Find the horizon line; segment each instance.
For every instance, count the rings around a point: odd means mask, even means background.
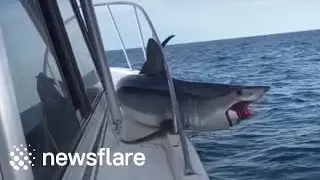
[[[267,36],[275,36],[279,35],[288,34],[300,33],[314,31],[320,31],[320,29],[311,29],[309,30],[290,31],[277,33],[273,33],[249,36],[243,36],[227,38],[218,39],[206,40],[184,42],[169,44],[167,46],[181,45],[188,44],[199,43],[203,43],[215,41],[235,40],[239,39],[252,38]],[[108,49],[110,50],[105,49],[105,51],[116,51],[121,50],[121,48],[119,49]],[[132,48],[128,48],[125,50],[137,49],[142,47],[134,47]]]
[[[288,34],[300,33],[314,31],[320,31],[320,29],[311,29],[309,30],[303,30],[295,31],[291,31],[276,33],[263,34],[259,35],[247,36],[243,36],[227,38],[218,39],[206,40],[195,41],[185,42],[179,43],[169,44],[166,46],[177,45],[189,44],[196,43],[202,43],[216,41],[234,40],[240,39],[251,38],[266,36],[275,36],[279,35]],[[134,49],[133,47],[132,49]]]

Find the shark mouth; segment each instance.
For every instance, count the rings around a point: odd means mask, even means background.
[[[226,111],[226,116],[230,126],[232,126],[232,117],[230,117],[230,113],[229,112],[230,110],[236,113],[237,117],[236,116],[237,122],[241,122],[239,121],[246,119],[252,115],[248,108],[248,107],[251,102],[252,101],[241,101],[237,103],[236,103]]]

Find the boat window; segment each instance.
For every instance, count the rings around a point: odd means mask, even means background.
[[[53,75],[51,71],[43,72],[44,54],[46,46],[43,40],[22,5],[17,1],[13,3],[11,2],[10,7],[4,11],[0,11],[0,22],[3,32],[5,46],[9,64],[9,68],[13,83],[16,98],[27,143],[30,147],[29,148],[35,158],[32,162],[34,165],[33,169],[36,179],[50,179],[62,169],[58,166],[42,166],[42,152],[48,152],[56,153],[59,152],[71,152],[75,143],[81,127],[80,120],[73,105],[70,101],[66,92],[62,90],[66,87],[58,70],[53,73],[56,79],[52,78]],[[53,58],[49,65],[55,69],[59,69]],[[0,9],[5,6],[0,4]]]
[[[78,67],[80,71],[83,81],[89,100],[89,101],[93,103],[98,94],[102,91],[102,87],[99,80],[92,58],[88,47],[86,43],[76,18],[69,19],[75,15],[72,9],[71,3],[67,0],[59,0],[58,3],[60,12],[65,23],[65,25],[72,49],[74,53]]]

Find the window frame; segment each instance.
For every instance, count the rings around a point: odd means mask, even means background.
[[[49,43],[52,49],[52,54],[57,64],[63,81],[65,81],[67,85],[68,92],[72,99],[75,98],[76,101],[80,100],[81,105],[79,108],[81,114],[85,120],[81,125],[80,129],[73,141],[70,151],[74,152],[83,136],[84,131],[86,130],[89,123],[93,118],[92,117],[104,93],[104,90],[100,91],[95,98],[93,102],[89,102],[87,93],[85,92],[85,88],[81,74],[74,55],[64,22],[57,1],[47,0],[35,0],[39,8],[39,12],[42,14],[40,19],[43,23],[42,24],[46,32],[46,36],[48,37]],[[92,51],[92,45],[88,39],[88,34],[84,34],[83,27],[79,22],[78,17],[77,20],[81,29],[81,32],[84,37],[85,43],[89,51],[92,58],[93,62],[95,57]],[[60,179],[64,174],[69,164],[59,169],[55,174],[55,178]],[[59,49],[65,53],[66,59],[57,57],[57,49]],[[76,97],[71,97],[73,94],[72,90],[74,87],[77,94]],[[58,39],[55,36],[58,32],[62,35]],[[99,71],[100,70],[96,70],[98,74],[98,78],[100,81]],[[66,81],[66,77],[69,77],[71,82]],[[76,88],[77,86],[82,88],[78,89]],[[64,49],[61,45],[65,45]],[[64,66],[60,67],[62,63]],[[65,63],[66,60],[69,63]],[[77,108],[75,104],[73,105]]]
[[[3,176],[2,170],[1,163],[0,166],[0,180],[4,180],[4,174]]]
[[[92,113],[92,109],[86,93],[85,88],[78,65],[77,64],[74,53],[72,49],[70,41],[58,5],[56,1],[48,0],[37,0],[35,1],[38,5],[41,16],[42,23],[46,30],[48,36],[49,42],[52,46],[52,54],[58,66],[62,79],[66,84],[71,100],[76,108],[80,110],[82,117],[87,118]]]

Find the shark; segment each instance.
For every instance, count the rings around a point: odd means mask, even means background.
[[[179,107],[180,114],[183,127],[186,130],[211,131],[223,130],[236,125],[252,116],[249,106],[263,97],[265,93],[269,90],[270,86],[252,86],[202,82],[187,81],[166,76],[166,70],[164,65],[165,61],[163,50],[164,47],[173,36],[169,36],[162,44],[157,43],[154,39],[150,38],[147,44],[146,51],[146,60],[139,72],[139,73],[126,76],[119,80],[116,86],[116,93],[122,109],[139,123],[152,127],[160,127],[163,122],[174,118],[170,101],[170,96],[168,82],[168,78],[172,78],[175,92]]]

